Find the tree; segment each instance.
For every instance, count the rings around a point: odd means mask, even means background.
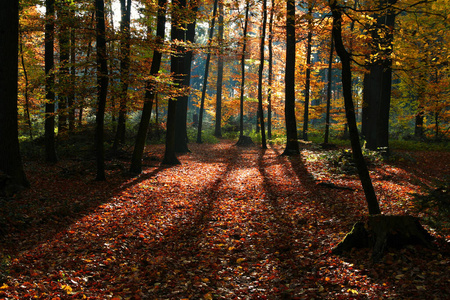
[[[153,103],[156,96],[156,91],[155,82],[150,79],[146,81],[146,88],[144,98],[144,103],[141,118],[133,152],[130,168],[130,172],[140,174],[142,171],[142,159],[151,115]],[[163,45],[165,34],[166,10],[167,0],[158,0],[157,24],[156,33],[156,45],[153,56],[150,72],[150,76],[157,76],[160,69],[162,54],[158,47]],[[148,29],[150,33],[150,28],[148,28]]]
[[[260,61],[258,73],[258,110],[260,113],[260,119],[262,143],[262,148],[267,149],[264,120],[263,101],[262,89],[263,81],[264,57],[265,38],[266,34],[267,14],[267,0],[263,0],[263,5],[262,9],[263,13],[263,18],[262,29],[260,45]]]
[[[286,132],[287,140],[285,149],[282,155],[295,155],[299,154],[299,147],[297,137],[297,131],[295,111],[295,41],[295,0],[287,0],[286,27],[286,57],[285,80],[285,114]]]
[[[208,51],[205,66],[205,71],[203,80],[202,93],[200,108],[199,117],[198,129],[197,138],[197,143],[202,143],[201,134],[202,136],[202,125],[203,121],[204,105],[207,87],[209,68],[211,55],[211,51]],[[213,14],[209,30],[208,45],[209,47],[211,44],[214,32],[215,20],[217,12],[218,0],[214,0],[213,10]]]
[[[175,151],[179,153],[185,153],[190,152],[188,147],[187,124],[187,115],[189,94],[184,93],[177,97],[177,105],[175,127]],[[188,10],[190,13],[184,25],[187,29],[186,34],[186,39],[187,43],[194,44],[196,23],[196,15],[198,8],[198,1],[190,1]],[[183,78],[181,86],[183,88],[187,88],[190,86],[191,74],[191,65],[193,56],[192,47],[189,47],[190,49],[183,48],[180,54],[183,59],[183,63],[182,78]]]
[[[172,14],[171,35],[171,39],[174,45],[173,53],[171,56],[171,72],[174,77],[174,87],[179,88],[181,87],[183,80],[184,60],[182,55],[180,55],[183,51],[183,47],[176,43],[185,42],[185,38],[182,15],[186,8],[186,0],[181,0],[172,4]],[[175,145],[176,108],[177,104],[177,100],[171,97],[168,104],[165,149],[164,157],[162,163],[164,164],[173,165],[180,164],[180,162],[176,156]]]
[[[393,48],[393,30],[395,23],[395,13],[392,7],[398,0],[377,0],[377,8],[381,11],[375,17],[377,22],[369,29],[372,37],[371,52],[369,62],[369,73],[365,74],[364,85],[364,91],[363,116],[362,121],[363,125],[362,133],[367,143],[367,148],[374,150],[378,150],[382,149],[388,151],[389,131],[389,113],[391,96],[392,74],[392,60],[391,56]]]
[[[121,39],[120,44],[120,71],[119,112],[116,134],[114,141],[113,149],[117,150],[119,144],[123,144],[125,141],[126,117],[128,95],[130,60],[130,29],[131,7],[131,0],[120,0],[121,8],[121,12],[120,35]]]
[[[15,193],[20,186],[24,187],[28,187],[29,183],[24,172],[22,162],[19,145],[18,132],[18,118],[17,105],[18,83],[18,58],[19,16],[19,0],[3,2],[0,12],[0,40],[2,41],[0,45],[0,56],[3,60],[0,64],[0,120],[1,124],[0,129],[0,171],[10,178],[10,182],[9,187],[2,186],[1,189],[14,189],[6,193]]]
[[[431,247],[431,237],[420,225],[417,219],[411,216],[382,216],[378,202],[360,146],[358,133],[352,96],[352,82],[351,57],[345,48],[342,37],[342,9],[336,2],[336,0],[329,1],[333,16],[333,36],[335,43],[336,51],[340,58],[342,63],[342,83],[344,96],[345,110],[349,129],[351,145],[353,156],[364,191],[368,207],[369,217],[367,224],[365,225],[361,222],[356,223],[351,231],[339,245],[333,249],[334,253],[341,253],[344,251],[357,246],[373,246],[373,253],[372,257],[374,261],[378,261],[382,256],[387,245],[390,240],[395,239],[396,244],[402,243],[406,244],[415,243],[420,243]]]
[[[219,51],[218,58],[216,90],[216,99],[215,122],[215,130],[214,135],[217,137],[222,137],[222,130],[221,132],[222,125],[221,120],[222,122],[222,89],[223,81],[224,63],[224,59],[223,57],[224,53],[223,49],[224,35],[224,5],[223,0],[219,0],[218,25],[218,43]]]
[[[57,162],[57,158],[55,142],[55,115],[54,117],[55,107],[54,103],[55,99],[54,84],[55,84],[54,65],[54,19],[55,15],[54,4],[55,0],[46,0],[46,9],[45,32],[45,72],[46,76],[45,85],[46,94],[45,115],[45,158],[47,162],[53,163]]]
[[[303,140],[308,141],[308,133],[309,111],[310,94],[311,76],[311,64],[312,30],[312,23],[313,19],[312,12],[313,5],[310,1],[308,8],[308,29],[307,40],[306,63],[306,72],[305,89],[304,98],[305,96],[304,109],[303,134]]]
[[[57,1],[57,12],[59,28],[59,64],[60,62],[58,78],[58,134],[67,131],[68,127],[67,126],[68,98],[70,86],[69,85],[69,71],[70,49],[70,40],[69,17],[69,3],[65,0]]]
[[[269,54],[268,55],[268,94],[267,98],[268,104],[268,114],[267,118],[268,122],[268,138],[271,139],[272,137],[272,97],[273,65],[273,38],[274,34],[273,29],[273,23],[275,3],[275,0],[271,0],[271,6],[269,24],[268,50]]]
[[[250,1],[246,0],[245,12],[245,16],[243,32],[243,42],[241,58],[241,72],[240,95],[240,112],[239,116],[240,120],[239,127],[240,132],[239,139],[236,145],[245,145],[249,141],[247,136],[245,138],[243,133],[244,127],[243,123],[244,115],[244,99],[245,77],[245,60],[247,53],[247,33],[248,29],[249,13]]]
[[[333,61],[334,43],[333,35],[332,33],[331,38],[329,55],[328,74],[328,78],[327,95],[326,114],[325,127],[325,131],[324,144],[328,144],[329,140],[330,117],[331,98],[332,86],[332,65]]]
[[[97,101],[96,124],[96,133],[95,137],[97,169],[96,181],[102,181],[106,180],[105,172],[104,151],[104,118],[107,95],[108,81],[108,68],[107,64],[106,41],[104,10],[104,0],[95,0],[96,18],[96,36],[97,58]]]

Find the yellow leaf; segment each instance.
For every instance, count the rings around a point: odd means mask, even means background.
[[[7,289],[9,287],[5,282],[0,288],[1,289]]]
[[[68,294],[72,293],[72,288],[68,285],[61,285],[61,289],[63,289]]]
[[[236,263],[240,264],[245,261],[245,258],[240,258],[236,260]]]
[[[355,295],[359,294],[358,291],[357,291],[353,289],[349,289],[346,291],[353,294],[357,294]]]
[[[213,298],[212,294],[210,293],[208,293],[204,295],[204,299],[208,300],[212,300]]]
[[[202,281],[206,283],[210,281],[209,280],[208,278],[203,278]]]

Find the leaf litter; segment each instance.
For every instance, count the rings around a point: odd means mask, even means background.
[[[14,208],[14,214],[1,214],[0,297],[6,299],[42,298],[47,299],[355,299],[408,298],[447,299],[449,294],[449,230],[435,231],[429,228],[436,237],[439,251],[415,247],[391,249],[379,264],[371,264],[369,249],[355,250],[341,257],[332,255],[329,250],[342,239],[354,223],[366,216],[366,206],[361,186],[356,176],[332,174],[324,160],[310,157],[315,154],[306,148],[299,157],[280,157],[282,150],[275,145],[264,151],[256,147],[240,148],[227,141],[214,145],[190,145],[192,152],[179,157],[183,165],[150,167],[137,177],[124,176],[118,167],[108,171],[109,182],[92,182],[94,176],[88,165],[85,172],[69,176],[56,172],[57,167],[34,162],[26,165],[33,188],[4,203],[5,209]],[[420,192],[423,186],[432,182],[435,173],[423,173],[406,163],[397,165],[384,163],[370,169],[383,212],[391,214],[417,214],[410,200],[412,192]],[[163,150],[160,146],[153,146],[148,156],[160,157]],[[318,185],[326,180],[331,186]],[[349,189],[338,189],[333,186],[344,186]]]

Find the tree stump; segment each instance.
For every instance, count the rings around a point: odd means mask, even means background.
[[[254,142],[252,141],[251,137],[247,136],[240,136],[238,142],[237,141],[236,146],[246,147],[250,146],[254,146]]]
[[[376,215],[369,216],[367,222],[359,222],[355,223],[351,231],[332,251],[335,254],[340,254],[353,248],[373,248],[372,258],[375,263],[383,257],[386,247],[400,248],[409,245],[422,245],[429,248],[434,248],[432,242],[433,238],[420,224],[418,219],[412,216],[396,216]]]

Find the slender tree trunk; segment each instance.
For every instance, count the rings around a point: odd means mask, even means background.
[[[223,76],[224,62],[223,57],[224,53],[223,49],[224,33],[224,7],[223,0],[219,0],[218,27],[218,42],[219,46],[218,65],[217,75],[216,92],[216,100],[215,123],[215,131],[214,135],[219,138],[222,137],[221,125],[222,117],[222,94]]]
[[[0,57],[2,57],[2,62],[0,65],[0,132],[0,172],[2,172],[11,178],[11,185],[8,189],[13,189],[12,193],[16,192],[19,188],[13,188],[13,186],[29,187],[29,183],[24,172],[19,146],[18,131],[18,113],[17,109],[18,81],[18,69],[19,6],[19,0],[11,0],[3,3],[0,12]],[[7,194],[11,194],[11,192],[3,191]]]
[[[304,111],[303,134],[303,140],[308,141],[308,132],[309,114],[310,92],[310,88],[311,66],[311,58],[312,36],[312,4],[310,4],[308,10],[309,19],[308,20],[308,24],[307,47],[307,51],[306,70],[305,93]]]
[[[69,15],[68,12],[68,2],[65,0],[57,2],[58,11],[57,12],[60,28],[59,35],[59,41],[60,51],[59,55],[60,65],[59,77],[58,98],[58,134],[65,132],[68,130],[67,123],[68,101],[69,90],[70,88],[69,73],[70,47],[70,30],[68,24]]]
[[[205,66],[204,81],[203,79],[202,94],[199,114],[199,118],[197,138],[197,143],[202,143],[201,134],[202,136],[202,128],[204,109],[204,105],[206,94],[207,86],[209,71],[209,67],[211,55],[211,51],[209,49],[208,51]],[[217,14],[217,10],[218,0],[214,0],[213,13],[213,18],[212,18],[209,30],[208,45],[209,47],[211,44],[214,32],[215,20]]]
[[[343,90],[346,116],[349,128],[352,151],[354,160],[356,164],[361,182],[364,190],[366,199],[368,206],[369,215],[375,215],[381,213],[378,202],[366,164],[361,150],[358,131],[356,121],[352,95],[351,61],[350,55],[344,47],[342,39],[342,29],[341,25],[342,21],[342,15],[340,7],[338,7],[335,0],[330,0],[330,6],[333,16],[333,36],[335,43],[336,51],[340,58],[342,63],[342,86]]]
[[[272,137],[272,92],[273,70],[273,20],[275,5],[275,0],[271,1],[272,8],[271,6],[269,25],[268,51],[269,52],[268,63],[268,127],[268,138],[271,139]]]
[[[75,98],[76,100],[75,93],[75,88],[77,84],[76,81],[76,70],[75,66],[76,60],[76,40],[75,29],[73,26],[70,30],[70,59],[71,63],[70,70],[70,92],[68,96],[68,104],[69,110],[68,114],[69,132],[73,132],[75,128]],[[75,12],[72,8],[70,11],[70,18],[72,23],[76,22],[75,21]]]
[[[120,80],[119,103],[119,114],[116,133],[113,146],[113,151],[117,151],[119,144],[123,144],[125,141],[126,121],[128,94],[128,86],[130,62],[130,29],[131,7],[131,0],[121,0],[121,14],[120,35],[121,39],[120,44]]]
[[[328,76],[327,97],[326,111],[325,132],[325,136],[324,143],[327,144],[329,143],[329,139],[330,119],[331,95],[332,89],[332,66],[333,60],[334,44],[333,35],[331,35],[330,51],[329,55]]]
[[[152,111],[153,101],[155,100],[156,94],[154,83],[149,79],[146,83],[146,88],[144,102],[141,119],[139,126],[138,133],[136,137],[135,146],[133,152],[130,169],[130,172],[140,174],[142,171],[142,159],[150,120]],[[165,35],[166,11],[167,0],[158,0],[158,11],[157,20],[156,37],[158,45],[162,45],[164,41]],[[162,54],[157,47],[154,51],[153,58],[150,70],[150,75],[155,76],[157,75],[160,69]],[[151,31],[150,25],[147,30]]]
[[[55,83],[54,66],[54,41],[55,15],[54,0],[46,0],[46,12],[45,35],[45,72],[46,76],[45,87],[46,94],[45,115],[45,158],[47,162],[54,163],[58,160],[56,152],[55,137],[55,96],[54,87]]]
[[[286,57],[285,80],[285,116],[287,140],[286,146],[283,155],[295,155],[299,154],[299,148],[297,134],[297,129],[295,111],[295,41],[295,0],[287,0],[286,32]]]
[[[19,39],[20,55],[22,67],[23,72],[25,81],[25,89],[24,93],[25,103],[25,112],[28,125],[30,139],[33,139],[33,133],[30,113],[29,92],[28,94],[29,86],[29,82],[27,69],[25,63],[23,49],[22,33],[20,31],[19,35]]]
[[[244,127],[243,123],[244,111],[244,98],[245,76],[245,64],[246,50],[246,46],[247,42],[246,41],[248,25],[249,13],[249,0],[246,0],[245,19],[244,23],[243,38],[243,46],[241,60],[241,76],[240,97],[240,140],[243,136],[243,131]]]
[[[162,163],[170,165],[180,164],[180,161],[176,158],[175,143],[176,108],[177,104],[176,99],[170,98],[168,104],[166,137],[165,146],[165,154]],[[182,12],[187,6],[186,0],[181,0],[176,3],[173,3],[172,14],[171,37],[171,41],[176,41],[185,42],[185,37],[184,30],[181,25],[183,24],[182,17]],[[184,69],[184,60],[181,54],[184,49],[180,46],[175,46],[173,50],[175,54],[171,55],[171,73],[174,74],[174,82],[181,87],[183,80],[182,73]]]
[[[265,130],[264,117],[262,91],[263,80],[264,58],[264,54],[265,40],[267,20],[267,0],[263,0],[263,16],[262,31],[260,45],[260,62],[258,74],[258,109],[260,113],[261,136],[262,138],[262,148],[267,149]]]
[[[187,116],[189,95],[185,94],[177,98],[177,108],[175,126],[175,151],[179,153],[186,153],[190,152],[188,145],[187,126]],[[190,87],[191,69],[193,54],[192,50],[183,49],[183,66],[182,75],[183,79],[182,84],[183,87]],[[187,29],[186,34],[186,40],[191,43],[194,43],[195,37],[196,17],[195,15],[198,9],[198,1],[191,1],[189,7],[190,12],[194,15],[189,18],[187,26],[185,23]]]
[[[104,10],[104,0],[95,0],[96,16],[96,22],[97,66],[97,100],[96,125],[96,135],[95,137],[96,151],[97,171],[96,180],[101,181],[106,180],[105,172],[104,151],[104,118],[107,95],[108,79],[108,69],[107,62],[105,25]]]

